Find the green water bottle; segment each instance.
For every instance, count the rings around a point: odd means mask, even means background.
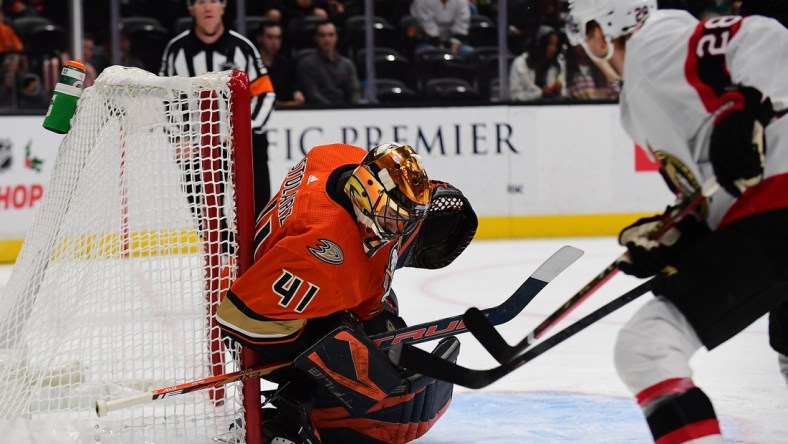
[[[62,70],[43,123],[43,126],[47,129],[60,134],[68,133],[71,127],[71,119],[75,112],[78,100],[82,91],[86,73],[86,68],[79,59],[67,61],[66,65]]]

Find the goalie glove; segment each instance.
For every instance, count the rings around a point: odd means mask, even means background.
[[[719,183],[727,192],[736,197],[740,196],[743,191],[760,183],[763,177],[765,145],[763,129],[774,115],[771,101],[763,96],[760,91],[751,87],[737,85],[728,88],[719,98],[719,102],[714,115],[714,126],[712,130],[710,145],[710,160]]]
[[[403,239],[397,268],[410,267],[429,269],[435,269],[445,267],[454,261],[465,249],[474,237],[479,223],[476,214],[468,200],[460,190],[449,183],[431,180],[431,205],[426,217],[421,223],[419,228]]]
[[[677,210],[669,206],[662,215],[643,218],[624,228],[619,235],[619,244],[627,248],[627,254],[616,262],[617,267],[625,273],[640,278],[645,278],[655,275],[677,257],[691,244],[711,231],[706,223],[700,220],[693,214],[686,216],[669,229],[658,239],[653,238],[662,221],[667,217],[674,217]]]

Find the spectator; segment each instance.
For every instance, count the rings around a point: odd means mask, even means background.
[[[618,96],[618,88],[616,83],[608,81],[605,75],[596,64],[591,61],[584,49],[580,45],[576,45],[565,53],[566,65],[566,78],[565,76],[567,96],[573,99],[584,100],[604,99],[615,100]]]
[[[23,66],[25,61],[22,53],[23,47],[23,43],[12,27],[7,24],[5,18],[5,13],[0,9],[0,104],[4,107],[15,107],[17,79],[17,77],[23,70]]]
[[[268,143],[265,126],[274,105],[275,95],[271,80],[256,48],[250,41],[237,32],[225,28],[223,22],[226,0],[187,0],[189,11],[194,20],[191,29],[176,36],[168,43],[165,49],[159,74],[163,76],[181,75],[191,77],[205,73],[233,69],[245,70],[249,76],[252,114],[252,137],[255,184],[255,210],[260,211],[270,197],[270,182],[267,151]]]
[[[281,24],[283,17],[283,13],[281,8],[272,7],[267,9],[263,15],[265,17],[272,21],[272,22]]]
[[[58,55],[54,55],[44,60],[42,65],[43,77],[43,88],[49,93],[53,92],[59,80],[62,69],[73,57],[67,52],[63,52]],[[97,76],[97,71],[91,63],[87,63],[82,59],[77,59],[86,67],[86,75],[83,87],[92,86]]]
[[[31,16],[40,16],[48,19],[58,26],[65,28],[69,27],[69,8],[70,2],[61,0],[13,0],[9,2],[10,12],[13,17]]]
[[[326,11],[329,20],[335,23],[344,23],[349,16],[355,14],[356,12],[353,7],[353,3],[342,0],[321,0],[318,4],[320,8]]]
[[[0,2],[0,10],[2,10],[3,14],[9,17],[14,18],[22,15],[26,12],[27,6],[25,3],[19,0],[5,0],[4,2]]]
[[[11,26],[6,23],[4,11],[0,10],[0,54],[4,55],[10,53],[21,53],[23,49],[23,42]]]
[[[303,104],[305,100],[303,93],[297,86],[295,65],[291,58],[281,52],[282,40],[282,27],[275,23],[264,23],[256,37],[260,53],[264,64],[267,68],[276,94],[276,106],[290,106]]]
[[[43,89],[40,77],[29,71],[28,61],[23,52],[24,47],[21,39],[11,27],[6,23],[4,11],[0,8],[0,106],[4,107],[22,109],[45,109],[49,101],[48,93]]]
[[[328,12],[320,6],[316,5],[313,0],[288,0],[285,4],[284,11],[284,15],[289,27],[290,28],[300,20],[306,17],[315,17],[328,18]]]
[[[284,0],[269,0],[265,1],[257,1],[247,2],[247,9],[246,11],[248,16],[263,16],[276,23],[282,24],[283,11],[285,10]]]
[[[17,54],[3,54],[0,66],[0,107],[7,108],[16,108],[16,97],[17,77],[22,70],[22,65],[23,59]]]
[[[328,19],[328,12],[321,7],[317,6],[313,0],[287,0],[283,14],[283,29],[286,33],[287,47],[294,53],[301,49],[312,47],[314,42],[314,29],[317,22],[321,22]]]
[[[69,52],[59,52],[56,54],[50,55],[43,60],[41,69],[42,75],[41,83],[46,94],[51,95],[59,81],[62,69],[73,58]],[[83,87],[92,86],[98,74],[95,65],[93,38],[87,33],[83,39],[83,58],[77,59],[86,67],[85,78]],[[85,56],[89,57],[91,61],[86,61]],[[33,89],[29,85],[28,89]],[[28,85],[32,82],[27,81]]]
[[[98,74],[98,71],[95,66],[96,62],[95,52],[96,40],[94,36],[87,33],[83,35],[83,47],[82,62],[86,67],[86,77],[83,86],[86,87],[92,86]]]
[[[541,26],[549,26],[555,29],[563,28],[559,0],[513,0],[508,7],[508,15],[510,19],[508,31],[510,49],[515,53],[520,53],[535,45],[536,36]]]
[[[445,49],[459,55],[466,55],[474,50],[466,43],[468,36],[471,15],[468,0],[414,0],[410,7],[410,15],[414,18],[418,25],[420,33],[419,41],[416,45],[416,52],[431,48]]]
[[[145,69],[145,65],[143,61],[132,54],[132,42],[126,30],[121,30],[119,40],[120,58],[118,63],[120,66],[133,67]],[[93,56],[93,61],[96,71],[100,73],[107,67],[113,64],[112,49],[111,41],[108,36],[104,42],[102,54]]]
[[[48,107],[50,100],[50,95],[42,86],[42,82],[37,74],[26,72],[18,76],[17,85],[17,107],[20,109],[37,109],[42,110]]]
[[[354,64],[350,59],[339,54],[336,49],[338,38],[336,26],[327,21],[318,25],[315,30],[315,40],[318,51],[306,55],[298,62],[297,69],[298,84],[301,86],[308,104],[323,104],[327,105],[354,104],[360,103],[361,87]]]
[[[525,52],[513,60],[510,70],[510,100],[525,101],[566,97],[566,90],[563,81],[565,77],[565,63],[561,50],[559,34],[555,29],[546,26],[541,28],[537,34],[536,43],[531,52]]]
[[[479,6],[477,0],[468,0],[470,14],[473,16],[481,14],[479,8]]]

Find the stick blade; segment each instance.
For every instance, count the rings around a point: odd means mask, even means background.
[[[480,389],[492,383],[495,379],[488,381],[486,377],[486,371],[466,368],[432,354],[408,344],[397,344],[389,350],[389,358],[394,364],[405,368],[416,373],[432,377],[457,385],[473,389]]]
[[[545,282],[550,282],[559,274],[580,258],[585,253],[581,249],[568,245],[562,247],[558,250],[533,273],[532,277]]]
[[[476,307],[470,307],[463,316],[463,321],[466,327],[477,340],[490,354],[495,359],[500,363],[507,361],[511,353],[511,347],[495,328],[484,313]]]

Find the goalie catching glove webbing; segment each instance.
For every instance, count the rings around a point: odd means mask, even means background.
[[[430,181],[432,195],[430,208],[425,219],[421,223],[420,228],[403,240],[398,267],[412,267],[430,269],[442,268],[453,262],[464,250],[474,237],[478,224],[478,219],[468,200],[459,189],[446,182]]]
[[[763,177],[765,145],[764,128],[775,115],[770,99],[766,98],[755,88],[738,85],[730,86],[719,98],[717,107],[714,113],[714,125],[711,136],[709,157],[719,184],[730,194],[738,198],[744,190],[760,183]]]

